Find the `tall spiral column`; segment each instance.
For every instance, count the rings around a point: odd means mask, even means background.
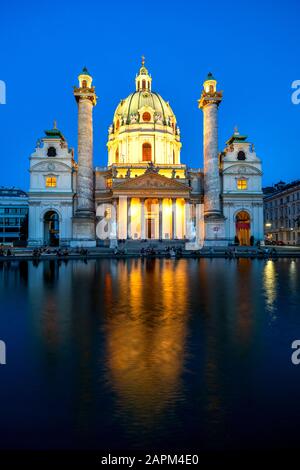
[[[95,237],[95,214],[94,191],[93,145],[93,108],[96,104],[97,98],[95,92],[95,88],[92,84],[92,78],[85,67],[78,78],[79,82],[79,87],[74,87],[74,94],[78,107],[78,162],[76,192],[76,205],[75,214],[73,218],[73,245],[82,246],[93,246],[96,244]]]

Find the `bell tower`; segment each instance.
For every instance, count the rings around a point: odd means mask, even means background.
[[[74,88],[74,94],[78,107],[78,159],[77,182],[76,188],[77,196],[75,215],[73,218],[73,246],[96,246],[95,235],[95,215],[94,192],[93,146],[93,108],[96,104],[97,98],[95,92],[95,88],[92,84],[92,78],[85,66],[78,78],[79,86]]]

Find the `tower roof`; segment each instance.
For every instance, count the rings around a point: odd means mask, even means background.
[[[210,80],[216,80],[210,71],[207,75],[206,79],[205,80],[205,81]]]
[[[227,146],[228,145],[232,145],[230,144],[235,143],[240,142],[238,143],[244,142],[246,141],[248,136],[246,135],[240,135],[240,134],[237,127],[235,127],[233,135],[226,141]]]
[[[82,74],[91,76],[89,72],[88,71],[87,67],[85,65],[82,70]]]
[[[57,126],[56,121],[54,121],[53,128],[49,130],[45,130],[46,137],[52,139],[60,139],[65,140],[65,138],[59,129],[57,129]]]

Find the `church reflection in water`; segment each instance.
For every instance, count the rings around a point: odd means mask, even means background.
[[[201,436],[201,443],[208,446],[216,439],[221,442],[229,427],[235,425],[231,418],[236,409],[238,417],[244,409],[233,389],[240,387],[246,397],[253,376],[260,373],[256,366],[256,351],[263,351],[261,332],[269,325],[279,321],[277,309],[279,286],[283,285],[295,305],[298,301],[298,264],[290,261],[230,260],[107,259],[99,260],[61,262],[51,261],[24,264],[7,276],[3,270],[3,289],[10,291],[17,289],[22,293],[27,325],[28,341],[33,352],[31,366],[36,373],[44,397],[47,420],[52,419],[46,409],[54,403],[57,407],[52,420],[61,424],[62,433],[56,437],[60,439],[73,433],[73,440],[87,446],[97,446],[100,438],[102,446],[121,448],[124,443],[142,449],[141,434],[145,443],[155,442],[157,448],[168,439],[171,446],[191,444],[191,436]],[[240,428],[234,431],[238,440],[241,432]]]
[[[181,376],[184,365],[188,314],[187,307],[188,298],[187,291],[187,265],[183,262],[145,260],[144,262],[136,261],[129,263],[118,263],[116,274],[120,282],[121,290],[116,293],[118,301],[114,302],[113,291],[108,287],[113,283],[108,274],[106,280],[106,305],[111,304],[111,308],[106,310],[105,317],[105,326],[107,374],[108,380],[117,397],[119,409],[118,413],[123,410],[129,411],[145,424],[152,420],[156,420],[158,416],[168,405],[172,405],[182,394]]]
[[[183,260],[139,260],[105,260],[98,262],[91,260],[86,264],[80,261],[58,264],[54,261],[30,265],[28,279],[30,309],[33,327],[40,342],[40,350],[45,363],[45,371],[55,366],[60,367],[60,362],[72,355],[77,370],[75,375],[76,385],[72,392],[77,403],[73,407],[77,409],[81,427],[87,420],[97,399],[97,383],[101,383],[114,400],[113,412],[118,418],[129,417],[146,427],[156,422],[167,407],[182,399],[182,375],[186,353],[186,342],[188,315],[188,264]]]

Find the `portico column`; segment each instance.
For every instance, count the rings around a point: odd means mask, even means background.
[[[172,200],[172,238],[175,239],[177,235],[176,226],[176,198],[175,198],[173,199]]]
[[[118,207],[119,209],[118,201],[117,199],[113,199],[114,215],[114,221],[115,225],[114,229],[113,238],[119,239],[118,238]]]
[[[189,201],[185,199],[185,232],[184,234],[186,239],[190,239],[192,235],[191,232],[191,225],[192,227],[191,220],[191,207]]]
[[[128,198],[127,205],[127,238],[130,239],[131,237],[131,198]]]
[[[142,198],[140,199],[141,203],[141,239],[145,239],[145,209],[144,205],[145,201],[144,198]]]
[[[162,205],[162,199],[159,199],[159,239],[162,239],[163,220]]]

